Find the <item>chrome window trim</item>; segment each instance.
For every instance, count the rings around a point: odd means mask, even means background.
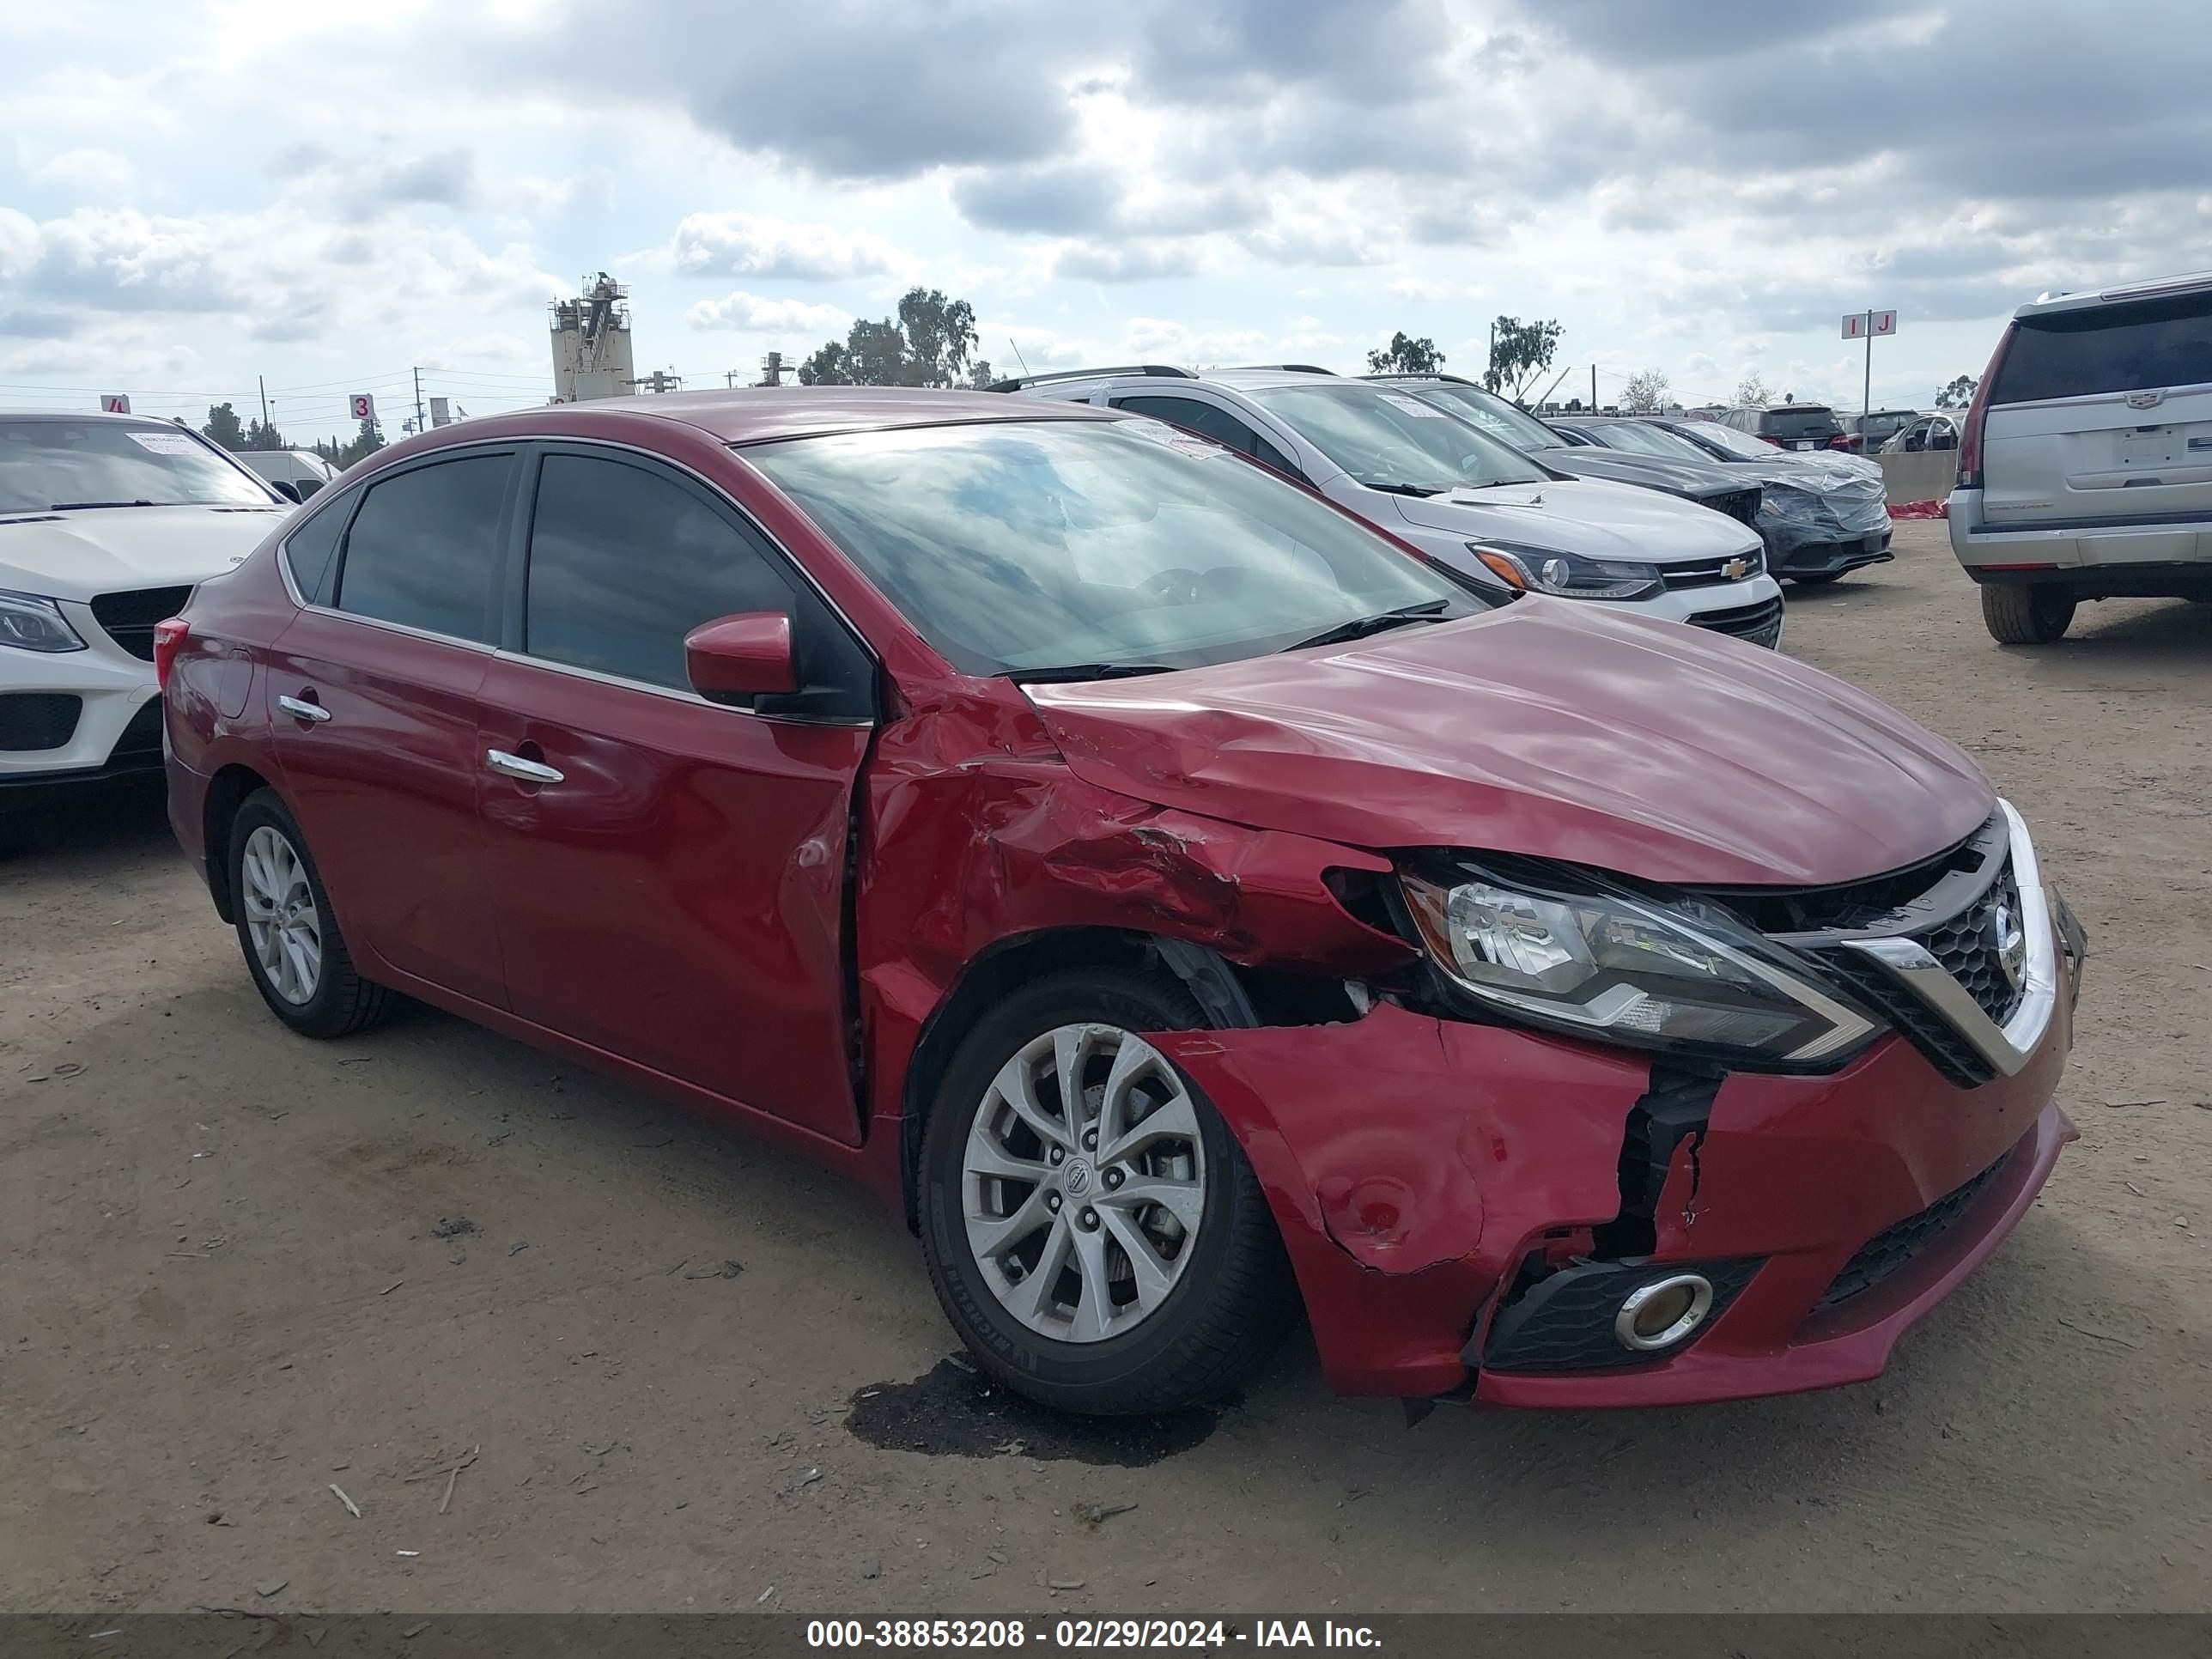
[[[716,703],[694,690],[631,678],[521,653],[495,649],[494,659],[596,683],[618,689],[639,691],[725,714],[795,726],[867,729],[878,723],[867,718],[841,717],[836,718],[774,714],[732,704]]]
[[[297,610],[486,653],[495,660],[505,660],[778,724],[860,728],[874,726],[872,719],[814,718],[767,714],[738,706],[712,702],[694,691],[606,673],[482,641],[459,638],[310,602],[300,592],[289,564],[289,546],[292,526],[277,544],[276,562],[287,594]],[[518,450],[522,444],[588,446],[627,453],[669,467],[693,479],[730,509],[793,570],[860,645],[873,667],[881,669],[881,659],[871,642],[800,561],[726,490],[691,466],[641,446],[611,440],[545,436],[519,438],[510,436],[441,447],[429,453],[441,458],[484,449]],[[363,489],[374,486],[373,479],[363,481]]]
[[[1903,938],[1853,939],[1843,943],[1871,960],[1939,1014],[2001,1075],[2014,1076],[2026,1066],[2045,1036],[2056,1007],[2057,984],[2057,951],[2048,892],[2041,881],[2036,854],[2023,817],[2008,800],[1997,803],[2007,817],[2014,883],[2021,895],[2027,951],[2021,1004],[2002,1028],[1991,1020],[1964,988],[1919,943]]]

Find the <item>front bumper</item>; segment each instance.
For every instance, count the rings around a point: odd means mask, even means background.
[[[64,600],[62,612],[88,644],[82,650],[53,653],[0,649],[0,799],[21,807],[30,797],[161,770],[162,759],[158,690],[153,665],[125,651],[97,624],[88,607]]]
[[[1650,599],[1633,602],[1578,601],[1617,609],[1629,614],[1680,622],[1771,648],[1778,645],[1784,621],[1781,589],[1771,575],[1762,574],[1737,580],[1670,588]]]
[[[1622,1161],[1627,1127],[1656,1085],[1650,1057],[1507,1028],[1433,1018],[1388,1004],[1343,1025],[1152,1034],[1150,1039],[1198,1083],[1237,1134],[1267,1192],[1300,1284],[1326,1377],[1338,1391],[1413,1398],[1464,1394],[1492,1404],[1582,1408],[1709,1401],[1826,1387],[1877,1375],[1900,1335],[1984,1260],[2024,1214],[2074,1131],[2053,1101],[2069,1042],[2080,954],[2062,909],[2055,928],[2069,940],[2046,1024],[2018,1069],[1971,1089],[1948,1083],[1907,1041],[1892,1035],[1829,1077],[1728,1073],[1713,1094],[1702,1133],[1674,1146],[1652,1214],[1656,1244],[1635,1258],[1656,1271],[1672,1264],[1747,1263],[1726,1305],[1677,1351],[1577,1370],[1506,1370],[1484,1363],[1493,1326],[1531,1261],[1578,1249],[1624,1212]],[[1911,1247],[1855,1295],[1832,1295],[1857,1258],[1887,1235]],[[1986,1180],[1932,1227],[1903,1226],[1986,1173]]]

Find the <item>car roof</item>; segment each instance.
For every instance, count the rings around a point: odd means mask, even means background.
[[[540,416],[555,410],[638,416],[689,425],[728,444],[746,444],[809,434],[953,423],[1085,417],[1083,406],[1007,398],[986,392],[901,387],[818,386],[793,388],[747,388],[594,400],[532,412]],[[1091,410],[1093,418],[1116,418],[1107,411]]]
[[[2048,291],[2019,307],[2014,314],[2016,319],[2053,312],[2088,309],[2107,303],[2124,302],[2212,289],[2212,270],[2196,270],[2104,289],[2077,292]]]
[[[48,408],[0,409],[0,418],[10,421],[37,420],[66,421],[74,423],[93,422],[185,429],[179,423],[151,416],[93,411],[62,410]]]

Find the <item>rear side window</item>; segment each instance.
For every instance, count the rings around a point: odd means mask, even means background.
[[[466,640],[491,643],[496,639],[493,597],[504,507],[514,463],[512,456],[475,456],[417,467],[370,485],[346,535],[336,605],[343,611]]]
[[[334,583],[335,557],[351,502],[334,502],[329,508],[316,514],[295,529],[287,539],[283,550],[296,588],[308,604],[328,605]]]
[[[2050,313],[2018,321],[1990,392],[1991,403],[2008,404],[2212,382],[2212,294],[2200,293],[2126,305]]]
[[[556,453],[544,461],[532,531],[525,647],[535,657],[678,690],[688,687],[682,640],[699,624],[741,611],[792,611],[794,593],[767,552],[693,493],[665,477],[627,463]]]
[[[1138,396],[1113,399],[1113,407],[1168,422],[1200,433],[1288,475],[1299,477],[1297,466],[1273,445],[1242,420],[1214,405],[1189,398]]]

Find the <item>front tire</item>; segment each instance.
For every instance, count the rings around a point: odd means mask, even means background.
[[[1263,1362],[1298,1315],[1296,1285],[1263,1194],[1233,1134],[1196,1086],[1138,1033],[1204,1025],[1204,1015],[1181,987],[1131,972],[1099,969],[1055,974],[1009,997],[979,1020],[955,1053],[932,1108],[922,1156],[921,1203],[925,1256],[946,1316],[982,1364],[1013,1389],[1061,1410],[1102,1415],[1159,1413],[1220,1401]]]
[[[1980,589],[1982,608],[1987,630],[1996,642],[2008,644],[2038,644],[2055,642],[2064,635],[2075,614],[2077,600],[2070,590],[2057,584],[1984,582]]]
[[[335,1038],[367,1030],[389,1017],[395,994],[358,975],[296,821],[274,791],[264,788],[246,799],[231,824],[228,849],[229,879],[238,936],[253,982],[273,1014],[297,1033],[317,1038]]]

